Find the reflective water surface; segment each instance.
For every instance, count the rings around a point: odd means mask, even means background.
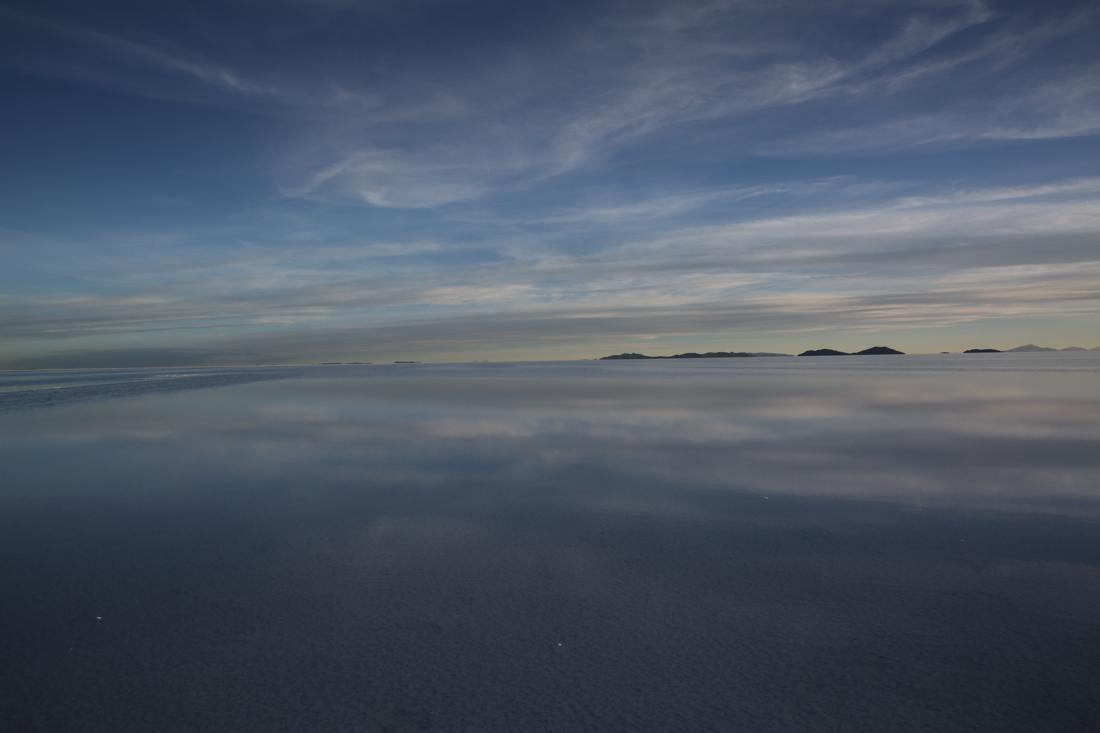
[[[254,369],[0,373],[0,644],[2,728],[19,731],[784,730],[1096,730],[1100,709],[1100,354],[733,359],[660,362],[357,366]]]

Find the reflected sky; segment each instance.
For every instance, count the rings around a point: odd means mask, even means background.
[[[1091,353],[967,356],[736,359],[676,362],[352,366],[250,371],[226,381],[192,381],[170,392],[120,393],[116,385],[169,379],[173,370],[55,373],[46,380],[57,391],[101,386],[108,392],[44,406],[24,402],[0,414],[3,615],[24,633],[6,643],[17,719],[25,730],[321,729],[326,730],[731,729],[806,730],[841,721],[851,730],[1085,729],[1100,711],[1100,667],[1094,611],[1100,601],[1100,357]],[[43,387],[42,375],[0,375],[4,395]]]

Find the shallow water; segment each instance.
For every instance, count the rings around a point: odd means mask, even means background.
[[[20,731],[527,730],[1096,730],[1100,699],[1100,354],[726,359],[687,361],[0,373],[0,598],[3,729]]]

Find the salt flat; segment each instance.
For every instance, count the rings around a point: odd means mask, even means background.
[[[1100,711],[1100,354],[1067,353],[610,363],[602,362],[6,373],[0,376],[0,608],[5,729],[22,731],[521,730],[1094,730]]]

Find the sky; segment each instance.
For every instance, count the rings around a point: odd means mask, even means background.
[[[438,361],[572,359],[622,352],[854,350],[881,343],[914,353],[981,347],[1100,345],[1100,43],[1100,6],[1091,2],[808,0],[514,2],[435,0],[232,0],[221,2],[0,2],[0,368],[247,364],[411,360]]]

